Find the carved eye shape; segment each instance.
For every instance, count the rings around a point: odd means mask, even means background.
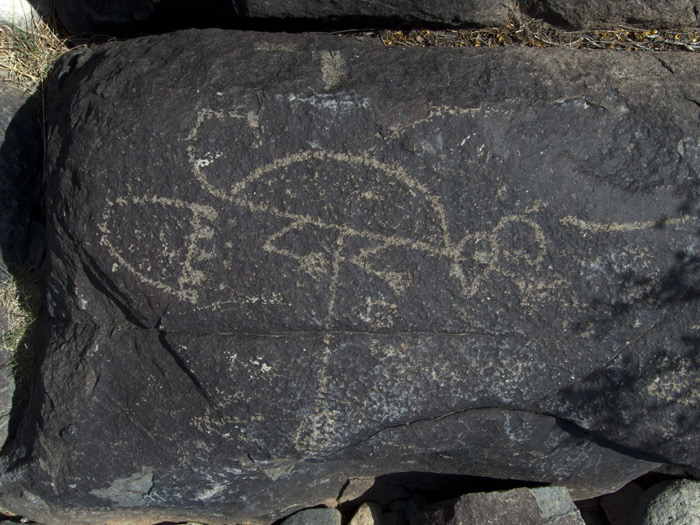
[[[493,248],[498,251],[499,257],[502,264],[515,265],[525,270],[529,267],[535,267],[540,264],[546,252],[546,240],[540,226],[532,220],[525,217],[517,217],[500,222],[495,231],[494,244]]]
[[[210,207],[177,200],[157,197],[132,197],[119,199],[105,208],[99,228],[102,234],[100,242],[115,260],[112,272],[128,272],[142,282],[170,293],[183,300],[196,301],[198,288],[205,282],[206,275],[202,269],[203,263],[213,257],[212,240],[214,233],[213,223],[218,214]]]

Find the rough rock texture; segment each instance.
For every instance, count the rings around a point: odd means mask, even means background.
[[[700,449],[698,429],[698,174],[700,163],[700,63],[693,55],[643,55],[525,49],[443,50],[389,49],[340,37],[249,34],[213,30],[184,32],[73,51],[61,59],[50,80],[47,196],[46,310],[33,403],[2,480],[1,505],[38,521],[105,521],[116,517],[216,523],[278,518],[339,496],[349,478],[368,478],[396,473],[448,473],[556,483],[572,489],[574,499],[613,491],[662,460],[697,466]]]
[[[613,27],[620,24],[633,24],[656,28],[671,28],[692,27],[700,25],[700,0],[622,0],[525,0],[520,2],[520,6],[530,14],[547,19],[552,22],[578,28],[592,28]]]
[[[268,30],[271,24],[279,24],[279,29],[296,30],[302,27],[318,30],[322,28],[344,28],[383,27],[409,25],[452,27],[469,25],[484,26],[505,25],[514,10],[513,0],[434,0],[430,2],[419,0],[395,0],[391,2],[379,2],[372,0],[344,0],[340,2],[329,2],[313,0],[207,0],[194,3],[184,0],[127,0],[120,2],[105,0],[65,0],[56,4],[57,14],[63,25],[74,34],[97,33],[150,32],[174,28],[243,26],[265,21],[264,28]]]
[[[663,525],[679,523],[694,525],[700,524],[700,482],[689,480],[681,480],[679,481],[669,481],[660,483],[649,489],[644,495],[633,511],[629,522],[641,525]]]
[[[510,525],[515,523],[525,525],[583,525],[584,523],[579,512],[566,490],[559,487],[519,488],[511,491],[467,494],[455,501],[441,503],[418,515],[411,521],[411,525],[461,525],[487,523],[491,525]]]

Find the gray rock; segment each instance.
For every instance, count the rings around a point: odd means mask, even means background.
[[[13,356],[9,350],[4,344],[0,344],[0,446],[4,445],[9,433],[9,425],[15,390],[15,382],[13,372]]]
[[[423,473],[457,474],[543,482],[568,487],[576,499],[612,491],[655,466],[658,460],[697,466],[700,449],[697,420],[697,246],[700,155],[700,67],[693,55],[592,53],[537,49],[432,50],[390,49],[333,36],[190,31],[102,45],[69,53],[60,60],[49,83],[46,298],[49,317],[40,328],[38,380],[27,417],[0,484],[0,504],[40,522],[98,522],[132,518],[215,523],[277,519],[340,495],[347,479]]]
[[[299,512],[281,522],[284,525],[341,525],[341,515],[339,511],[335,509],[325,508],[321,508],[317,509],[310,509]]]
[[[576,28],[596,28],[613,27],[623,24],[632,24],[656,28],[697,27],[700,23],[700,0],[646,0],[630,1],[608,0],[525,0],[519,4],[531,15],[545,18],[555,23],[563,24]]]
[[[183,0],[168,1],[158,0],[128,0],[121,2],[102,0],[65,0],[57,4],[57,14],[63,25],[74,34],[95,33],[155,32],[167,29],[185,29],[195,27],[227,27],[233,25],[244,26],[253,24],[257,27],[268,30],[273,26],[281,29],[292,30],[302,27],[318,30],[324,28],[349,29],[412,25],[454,27],[467,25],[500,26],[507,23],[515,8],[512,0],[440,0],[427,3],[419,0],[401,0],[390,2],[378,2],[371,0],[346,0],[342,2],[320,2],[313,0],[208,0],[194,4]]]
[[[570,524],[583,523],[576,506],[572,500],[567,489],[559,487],[540,487],[528,489],[530,494],[534,497],[539,514],[539,519],[545,523]]]
[[[0,447],[5,442],[8,432],[8,426],[14,392],[15,384],[12,372],[12,356],[9,345],[10,328],[12,324],[12,318],[10,313],[0,303]],[[10,275],[2,269],[2,264],[0,264],[0,294],[4,293],[9,285]]]
[[[558,487],[545,487],[536,489],[520,488],[509,491],[467,494],[455,501],[442,503],[418,515],[411,521],[411,525],[453,525],[487,523],[494,525],[510,525],[514,523],[526,525],[583,525],[584,523],[577,509],[566,490]]]
[[[35,0],[36,7],[26,0],[0,0],[0,24],[13,26],[23,30],[33,30],[36,22],[40,20],[41,14],[46,11],[44,2]]]
[[[4,445],[8,436],[10,419],[15,391],[15,383],[12,366],[13,362],[13,356],[10,350],[5,344],[5,339],[7,327],[7,318],[0,307],[0,448]],[[0,289],[3,285],[0,282]]]
[[[630,523],[642,525],[654,525],[681,524],[696,525],[700,524],[700,482],[689,480],[679,480],[662,482],[647,490],[633,511]]]

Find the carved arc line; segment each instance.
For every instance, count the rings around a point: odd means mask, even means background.
[[[303,162],[313,159],[320,160],[325,160],[329,159],[350,164],[361,165],[375,169],[403,183],[407,190],[412,196],[416,195],[415,191],[422,193],[425,199],[433,205],[433,211],[439,216],[443,244],[448,250],[452,245],[447,227],[446,212],[438,197],[431,194],[425,186],[407,175],[401,167],[388,165],[368,156],[324,151],[303,151],[277,159],[270,163],[256,169],[246,177],[234,185],[230,192],[217,188],[209,182],[203,170],[205,166],[198,162],[195,153],[195,149],[192,144],[188,149],[189,158],[193,173],[204,189],[214,196],[223,200],[232,202],[248,208],[252,211],[264,211],[282,214],[281,210],[276,210],[270,207],[264,207],[259,210],[254,208],[257,206],[240,196],[246,186],[271,172],[288,167],[296,163]],[[309,216],[295,215],[289,218],[313,221]],[[321,227],[331,227],[335,225],[320,223]],[[366,232],[357,232],[359,236]]]

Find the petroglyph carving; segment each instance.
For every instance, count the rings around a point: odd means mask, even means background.
[[[216,163],[231,163],[226,151],[203,149],[198,140],[203,125],[216,120],[216,126],[232,127],[232,136],[253,148],[260,147],[265,130],[256,112],[240,108],[229,110],[201,109],[185,142],[190,167],[195,180],[212,197],[250,214],[271,217],[279,226],[259,239],[263,252],[288,260],[291,269],[327,288],[327,308],[320,322],[330,327],[336,305],[341,267],[350,266],[385,285],[388,296],[369,298],[359,317],[389,328],[398,314],[396,299],[409,293],[417,277],[416,273],[391,267],[390,261],[416,253],[425,264],[440,263],[450,269],[446,276],[464,302],[478,297],[479,291],[491,278],[510,281],[519,291],[522,306],[535,306],[559,301],[567,278],[543,266],[548,249],[548,238],[538,220],[548,212],[546,203],[536,201],[520,213],[505,214],[484,230],[470,230],[456,236],[449,222],[443,199],[396,162],[391,164],[378,160],[375,145],[359,152],[338,152],[316,147],[283,156],[251,169],[245,177],[216,178],[212,173],[226,173]],[[143,281],[201,309],[222,310],[233,304],[282,304],[282,297],[277,291],[263,291],[255,296],[241,295],[234,289],[221,291],[228,297],[203,306],[200,291],[226,285],[207,282],[206,264],[222,264],[228,270],[235,245],[212,242],[221,221],[236,229],[237,216],[222,217],[210,206],[155,196],[149,197],[123,196],[107,204],[99,225],[103,244],[115,258],[114,269],[125,268]],[[145,258],[141,247],[121,246],[118,224],[114,224],[115,208],[122,206],[144,206],[151,220],[137,227],[150,251]],[[658,223],[647,221],[601,224],[566,215],[558,220],[562,228],[573,228],[582,235],[623,233],[654,228]],[[426,116],[394,129],[382,142],[390,143],[412,129],[437,119],[471,117],[502,110],[440,106],[428,108]],[[191,224],[169,225],[158,212],[173,206],[188,209],[192,214]],[[326,69],[340,62],[332,55],[320,57]],[[682,226],[679,218],[670,218],[663,225],[675,228]],[[488,151],[482,146],[473,145],[488,162]],[[172,271],[178,271],[177,287],[172,286]],[[179,237],[180,252],[169,244]],[[498,195],[508,190],[500,187]]]
[[[400,164],[382,162],[378,144],[356,151],[332,151],[316,145],[250,168],[244,176],[226,177],[218,163],[232,164],[226,150],[218,150],[198,137],[204,125],[230,126],[237,131],[233,139],[259,149],[265,129],[256,112],[244,108],[229,111],[201,110],[185,142],[191,172],[198,186],[222,205],[220,210],[198,203],[154,197],[122,196],[106,206],[100,225],[103,245],[114,255],[116,268],[125,268],[146,283],[192,305],[190,310],[220,312],[243,304],[257,307],[286,304],[283,290],[267,289],[245,295],[234,287],[207,281],[206,264],[218,264],[230,269],[232,255],[238,248],[233,241],[213,243],[217,229],[236,229],[244,216],[261,217],[261,223],[275,226],[256,237],[257,248],[274,258],[303,282],[313,282],[326,293],[325,310],[314,313],[317,326],[326,328],[317,354],[316,395],[308,415],[299,422],[293,441],[298,449],[308,451],[334,447],[333,427],[343,415],[334,413],[327,399],[330,390],[334,319],[340,307],[343,268],[383,284],[361,300],[354,312],[362,326],[391,330],[401,316],[401,299],[414,296],[412,289],[421,278],[420,271],[408,271],[392,262],[411,259],[447,269],[442,278],[458,300],[455,307],[484,299],[480,293],[492,279],[509,284],[518,295],[519,306],[535,311],[545,305],[562,305],[576,309],[584,307],[583,298],[569,297],[567,277],[548,265],[550,244],[544,225],[558,224],[562,230],[582,236],[627,234],[657,227],[653,221],[599,223],[572,216],[555,217],[546,203],[536,200],[516,214],[508,209],[494,219],[461,231],[449,222],[445,199]],[[117,207],[124,206],[148,207],[145,224],[137,226],[151,252],[120,243]],[[400,139],[404,134],[437,119],[482,115],[481,108],[436,107],[410,124],[395,127],[383,140],[384,145]],[[192,211],[191,225],[171,225],[161,214],[172,206]],[[489,150],[468,136],[460,142],[476,150],[475,159],[488,164]],[[215,302],[201,301],[207,290],[217,287],[222,291]],[[173,236],[183,238],[184,253],[177,253],[169,243]],[[679,218],[666,219],[664,226],[677,229],[684,226]],[[229,431],[233,421],[208,422]],[[176,288],[165,278],[179,271]],[[329,76],[336,60],[325,56]],[[499,199],[509,190],[505,186],[496,191]],[[622,246],[620,253],[634,249]]]
[[[207,241],[211,241],[214,235],[215,222],[218,217],[217,212],[209,206],[156,196],[146,197],[118,197],[114,203],[108,202],[98,227],[102,235],[101,242],[116,259],[111,271],[115,271],[121,266],[126,268],[143,282],[167,292],[181,300],[196,303],[198,298],[198,288],[206,285],[206,274],[198,267],[202,262],[214,259],[215,253],[208,248]],[[138,246],[130,245],[126,246],[120,240],[124,228],[132,229],[134,225],[120,223],[118,214],[114,217],[115,208],[124,206],[138,206],[144,209],[141,215],[145,220],[135,227],[143,242]],[[170,207],[185,208],[193,214],[189,224],[174,224],[160,220],[168,213],[162,213]],[[173,288],[170,271],[174,268],[179,268],[178,286]],[[180,251],[183,244],[180,239],[184,239],[185,253]]]

